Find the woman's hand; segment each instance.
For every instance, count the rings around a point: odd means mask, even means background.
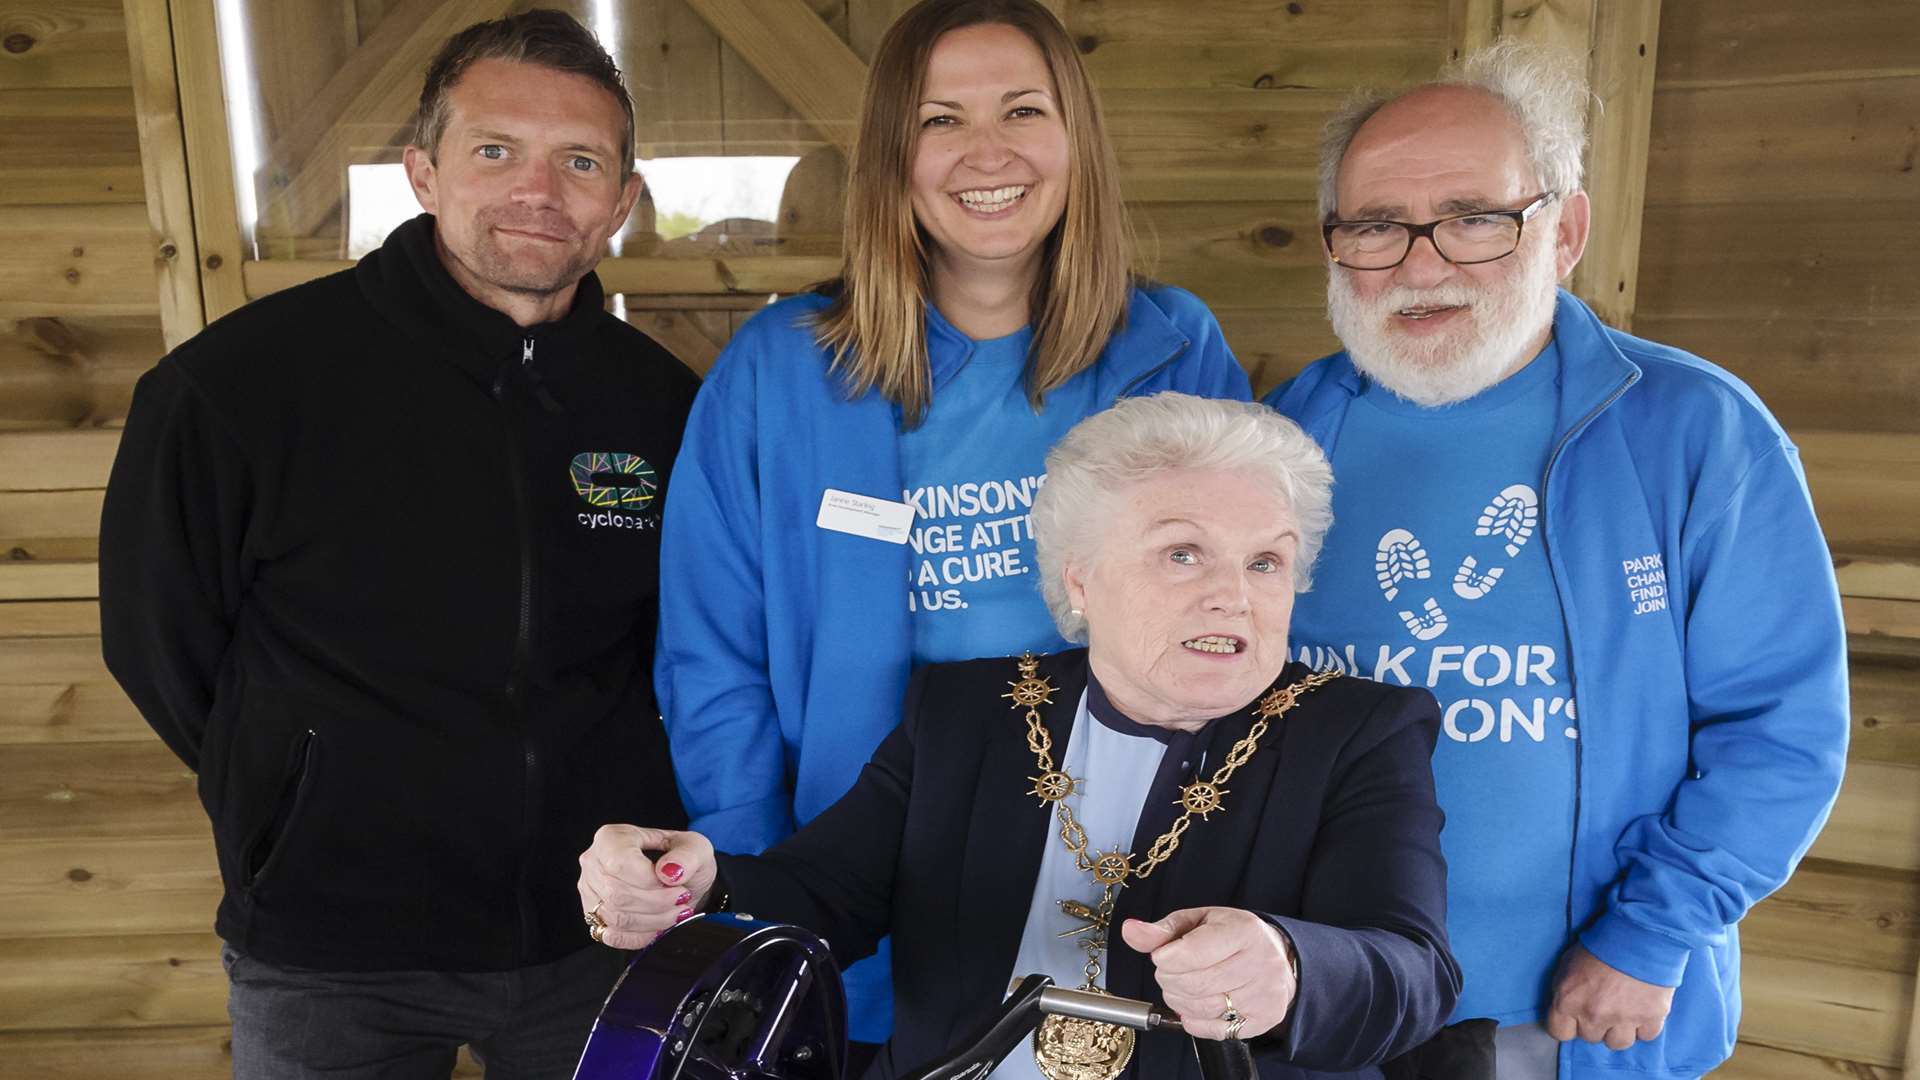
[[[1290,944],[1277,928],[1247,910],[1223,907],[1178,909],[1153,924],[1130,918],[1121,926],[1122,937],[1133,949],[1148,954],[1167,1006],[1180,1016],[1185,1031],[1197,1037],[1221,1040],[1229,1037],[1228,1006],[1244,1018],[1233,1035],[1246,1040],[1275,1029],[1287,1016],[1297,992]]]
[[[612,824],[599,827],[590,848],[579,857],[581,872],[577,887],[590,931],[602,944],[621,949],[636,949],[651,943],[661,932],[699,912],[717,875],[712,845],[702,834]],[[655,860],[648,852],[662,852]]]

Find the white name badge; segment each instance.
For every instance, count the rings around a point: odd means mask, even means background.
[[[829,488],[824,491],[816,522],[820,528],[903,545],[909,540],[911,523],[914,515],[913,507],[909,504]]]

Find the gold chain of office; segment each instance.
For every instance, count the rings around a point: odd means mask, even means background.
[[[1018,661],[1019,679],[1010,683],[1011,690],[1002,696],[1011,699],[1015,708],[1026,708],[1028,748],[1035,754],[1039,775],[1028,778],[1035,786],[1028,792],[1043,801],[1056,803],[1062,842],[1074,856],[1076,866],[1104,887],[1121,885],[1129,879],[1143,880],[1175,853],[1194,816],[1206,820],[1211,813],[1222,808],[1227,782],[1253,755],[1272,721],[1290,711],[1301,697],[1339,676],[1337,670],[1318,672],[1301,681],[1270,691],[1254,709],[1255,721],[1246,735],[1235,743],[1211,778],[1197,778],[1182,789],[1179,804],[1184,811],[1171,827],[1154,841],[1140,866],[1134,867],[1132,852],[1121,850],[1090,855],[1086,835],[1065,801],[1082,783],[1054,767],[1051,736],[1040,720],[1039,706],[1050,703],[1056,688],[1038,673],[1038,660],[1029,652]]]
[[[1090,855],[1087,836],[1066,801],[1082,782],[1055,768],[1050,734],[1040,720],[1039,707],[1050,703],[1056,688],[1038,673],[1038,660],[1029,652],[1018,661],[1019,679],[1011,682],[1007,695],[1015,709],[1026,708],[1028,748],[1035,754],[1039,773],[1029,794],[1056,804],[1061,838],[1080,871],[1090,873],[1103,892],[1094,906],[1072,899],[1056,901],[1064,914],[1082,924],[1057,936],[1080,937],[1086,957],[1082,990],[1100,994],[1101,961],[1119,891],[1129,879],[1143,880],[1174,854],[1195,815],[1204,820],[1221,806],[1231,776],[1252,757],[1271,722],[1291,710],[1300,697],[1338,676],[1338,671],[1326,671],[1267,694],[1255,708],[1255,721],[1246,735],[1235,743],[1211,778],[1196,779],[1184,787],[1178,804],[1184,812],[1151,846],[1141,866],[1133,867],[1132,853],[1122,848]],[[1130,1061],[1136,1037],[1131,1029],[1107,1022],[1050,1015],[1032,1035],[1036,1069],[1049,1080],[1114,1080]]]

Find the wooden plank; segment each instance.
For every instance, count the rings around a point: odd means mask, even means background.
[[[65,842],[81,839],[196,837],[205,833],[205,816],[195,793],[195,775],[154,736],[143,741],[122,743],[12,744],[0,756],[0,840],[43,840]]]
[[[1167,203],[1135,203],[1130,206],[1144,266],[1149,277],[1190,289],[1211,307],[1220,308],[1274,307],[1299,312],[1319,312],[1324,305],[1325,265],[1319,243],[1313,202],[1171,202]]]
[[[247,249],[241,232],[214,3],[209,0],[168,0],[189,190],[202,311],[208,323],[246,302],[239,269]],[[170,223],[178,229],[178,218]]]
[[[1666,316],[1641,309],[1636,312],[1634,333],[1650,339],[1679,346],[1727,367],[1749,384],[1788,429],[1826,428],[1859,432],[1884,431],[1920,434],[1920,411],[1911,404],[1920,398],[1920,367],[1910,360],[1920,353],[1920,317],[1863,319],[1826,318],[1795,311],[1770,318]]]
[[[161,330],[166,350],[176,347],[206,325],[199,276],[198,246],[192,222],[192,194],[188,179],[188,162],[167,0],[125,0],[127,42],[144,187],[154,261]]]
[[[210,928],[222,891],[210,835],[194,837],[147,839],[108,838],[53,841],[39,840],[0,841],[0,925],[6,926],[8,938],[121,936],[139,934],[189,934]]]
[[[1813,1056],[1775,1049],[1742,1040],[1737,1046],[1731,1059],[1712,1073],[1714,1080],[1843,1080],[1900,1080],[1900,1071],[1859,1062]]]
[[[1791,434],[1798,445],[1818,514],[1831,549],[1857,556],[1880,554],[1906,558],[1916,547],[1914,523],[1920,520],[1920,435],[1824,430],[1795,430]]]
[[[84,1027],[116,1028],[218,1024],[224,1022],[227,982],[219,960],[219,940],[210,932],[191,934],[137,935],[115,937],[0,939],[0,1030],[13,1032]]]
[[[126,86],[129,80],[125,33],[122,22],[121,0],[7,0],[0,4],[0,89],[101,87]]]
[[[1835,571],[1841,592],[1844,596],[1916,601],[1920,599],[1920,562],[1907,559],[1852,557],[1841,555],[1834,558]]]
[[[71,206],[0,206],[0,250],[9,254],[0,264],[0,318],[76,315],[156,314],[158,307],[154,286],[153,256],[145,208],[137,204]]]
[[[1310,48],[1276,35],[1244,33],[1232,38],[1202,43],[1149,40],[1104,41],[1089,33],[1077,39],[1090,75],[1103,94],[1118,90],[1253,89],[1282,94],[1301,90],[1344,91],[1363,86],[1392,86],[1422,81],[1435,75],[1444,52],[1441,40],[1411,36],[1358,46],[1343,41]]]
[[[98,636],[100,632],[98,603],[90,601],[15,601],[0,607],[0,627],[5,638]]]
[[[42,559],[28,560],[10,559],[0,562],[0,601],[55,599],[83,599],[98,597],[98,563],[91,559]]]
[[[0,1078],[7,1080],[90,1080],[110,1076],[137,1076],[147,1080],[228,1080],[232,1074],[229,1025],[222,1023],[197,1026],[129,1028],[91,1028],[60,1030],[0,1032]]]
[[[271,143],[263,159],[264,180],[261,207],[263,230],[276,236],[309,236],[336,211],[346,192],[346,165],[371,159],[370,153],[404,144],[424,82],[427,64],[449,36],[474,22],[500,17],[511,5],[511,0],[406,0],[388,12],[370,37],[354,51],[306,106],[288,115],[285,130]]]
[[[1688,0],[1668,5],[1662,19],[1662,42],[1658,81],[1662,88],[1764,82],[1802,82],[1920,74],[1920,21],[1903,0],[1830,0],[1812,11],[1803,0]]]
[[[1920,114],[1920,74],[1907,77],[1813,83],[1743,85],[1700,88],[1660,88],[1654,97],[1647,181],[1648,200],[1666,206],[1723,203],[1774,203],[1869,200],[1913,203],[1920,195],[1920,175],[1915,172],[1916,145],[1920,140],[1914,117]]]
[[[707,330],[697,316],[712,316],[713,312],[650,311],[630,313],[628,321],[670,352],[684,364],[703,377],[711,367],[730,334],[723,332],[727,325],[724,311],[719,314],[719,324],[723,331],[718,337]]]
[[[126,87],[0,90],[0,205],[139,203],[143,200],[140,148],[131,94]]]
[[[1589,110],[1585,184],[1592,206],[1592,226],[1585,254],[1570,276],[1569,288],[1593,307],[1603,320],[1618,328],[1631,329],[1638,290],[1638,272],[1649,160],[1649,135],[1661,0],[1611,0],[1593,6],[1588,73],[1593,99]]]
[[[52,432],[0,432],[0,491],[52,491],[104,488],[121,435],[117,430],[77,430]]]
[[[870,63],[886,30],[899,15],[912,6],[913,0],[847,0],[847,43],[863,62]]]
[[[1849,671],[1853,724],[1849,758],[1856,761],[1878,761],[1920,767],[1920,661],[1905,659],[1876,659],[1857,655],[1850,660]]]
[[[1169,3],[1164,0],[1104,0],[1068,4],[1066,25],[1082,46],[1089,35],[1101,46],[1114,41],[1147,41],[1168,44],[1212,44],[1257,38],[1289,43],[1296,48],[1393,46],[1408,38],[1440,44],[1446,32],[1446,7],[1428,0],[1369,0],[1365,3],[1297,3],[1286,0],[1236,0],[1232,3]]]
[[[0,685],[9,686],[73,685],[114,686],[113,680],[102,661],[99,636],[76,636],[72,637],[0,637]]]
[[[661,0],[657,3],[625,6],[619,24],[621,58],[635,58],[625,69],[636,112],[636,155],[641,158],[724,153],[725,147],[717,104],[721,99],[721,42],[712,29],[681,0]],[[653,233],[650,202],[643,200],[628,223],[627,234]],[[623,250],[628,254],[646,253],[631,244]]]
[[[1920,200],[1873,202],[1839,200],[1830,202],[1679,206],[1649,206],[1645,216],[1638,311],[1668,316],[1711,316],[1730,319],[1827,318],[1911,318],[1920,307],[1920,262],[1908,254],[1920,246]]]
[[[0,746],[29,742],[69,744],[128,741],[151,737],[150,729],[119,687],[108,682],[58,683],[0,684]],[[34,602],[13,602],[0,606],[9,609]],[[12,619],[11,610],[0,611],[0,619]],[[76,604],[82,602],[58,601],[43,604]]]
[[[1316,197],[1319,134],[1328,113],[1345,95],[1340,91],[1303,90],[1207,89],[1203,90],[1115,89],[1102,91],[1110,137],[1119,160],[1123,192],[1130,201],[1313,201]]]
[[[1830,819],[1808,854],[1826,860],[1912,872],[1920,870],[1920,767],[1873,762],[1850,761],[1843,785]]]
[[[64,491],[0,492],[0,554],[14,561],[37,558],[69,557],[64,549],[57,555],[39,545],[48,540],[90,539],[97,536],[103,493],[99,488]]]
[[[841,264],[837,258],[825,256],[748,256],[719,259],[630,257],[603,259],[596,270],[609,293],[764,294],[793,292],[836,275]],[[255,298],[352,266],[346,261],[302,260],[265,260],[246,263],[248,295]]]
[[[1848,635],[1853,639],[1881,637],[1920,641],[1920,602],[1843,597],[1843,608]]]
[[[866,65],[803,0],[688,0],[689,7],[702,17],[728,45],[737,51],[822,138],[845,152],[851,152],[866,75]]]
[[[1899,1066],[1906,1027],[1914,999],[1914,976],[1794,959],[1761,955],[1743,957],[1742,992],[1744,1003],[1741,1030],[1743,1040],[1782,1050],[1884,1066]]]
[[[1757,905],[1740,924],[1743,956],[1764,955],[1801,959],[1906,974],[1920,961],[1920,876],[1911,873],[1808,859],[1779,891]]]
[[[1247,369],[1256,397],[1262,396],[1295,374],[1308,363],[1342,347],[1321,313],[1310,309],[1271,306],[1251,308],[1214,308],[1213,312],[1236,358]]]
[[[125,421],[135,382],[166,351],[160,324],[152,316],[101,318],[32,318],[0,323],[0,430],[61,429],[117,425]]]
[[[728,153],[802,155],[822,145],[824,139],[736,49],[722,42],[718,51],[720,78],[719,106],[723,138]],[[846,11],[842,0],[803,0],[808,8],[838,39],[846,39]],[[848,122],[857,124],[858,97],[854,98],[856,111],[847,117]],[[860,68],[863,84],[865,67]]]

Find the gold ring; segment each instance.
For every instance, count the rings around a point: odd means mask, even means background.
[[[1233,1026],[1244,1019],[1235,1006],[1229,993],[1222,992],[1226,1002],[1225,1010],[1219,1018]]]
[[[1228,1024],[1225,1035],[1226,1040],[1235,1040],[1239,1038],[1239,1034],[1246,1018],[1242,1016],[1235,1014]]]
[[[603,898],[584,914],[584,920],[594,941],[598,942],[602,941],[602,936],[609,927],[607,921],[598,913],[604,902]]]
[[[591,939],[596,943],[604,944],[604,935],[609,928],[607,924],[603,922],[597,922],[590,928],[589,933]]]

